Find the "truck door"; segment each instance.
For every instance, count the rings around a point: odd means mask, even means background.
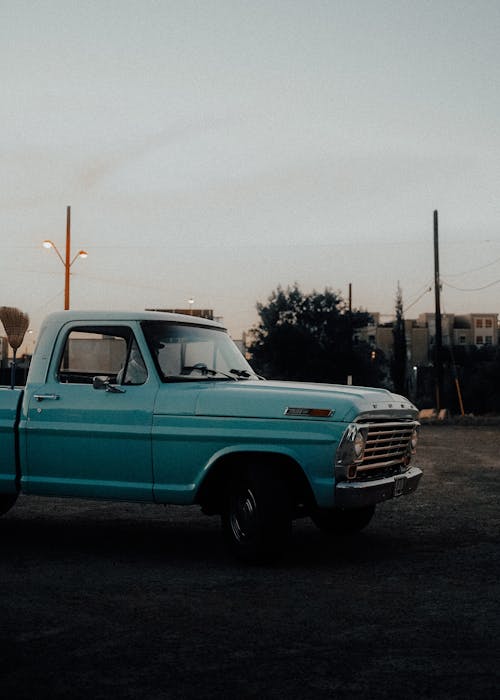
[[[123,325],[70,323],[57,341],[45,385],[32,386],[26,425],[26,472],[22,479],[23,489],[29,493],[146,501],[152,500],[152,468],[151,439],[153,406],[158,387],[156,375],[149,371],[133,328]]]

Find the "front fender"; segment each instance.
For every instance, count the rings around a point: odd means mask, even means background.
[[[305,476],[319,504],[327,508],[333,501],[334,456],[343,428],[337,424],[323,422],[287,420],[270,420],[220,417],[202,418],[195,416],[155,416],[153,427],[153,460],[155,501],[166,503],[195,503],[201,485],[214,466],[221,462],[232,463],[245,454],[267,454],[296,463]]]

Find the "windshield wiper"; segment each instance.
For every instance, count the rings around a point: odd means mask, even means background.
[[[249,370],[230,369],[229,371],[230,373],[235,375],[239,378],[248,379],[254,377],[260,379],[262,378],[257,375],[257,374],[247,371]]]
[[[194,371],[199,371],[203,377],[209,374],[213,376],[220,375],[225,377],[234,381],[239,381],[236,377],[232,375],[217,369],[210,368],[204,363],[201,362],[191,366],[184,366],[182,369],[182,375],[190,375]]]

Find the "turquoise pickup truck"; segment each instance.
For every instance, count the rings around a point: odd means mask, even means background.
[[[423,472],[411,464],[418,437],[417,409],[406,399],[382,389],[270,381],[257,376],[220,324],[196,317],[154,312],[134,313],[69,312],[51,314],[42,326],[25,388],[0,388],[0,515],[10,510],[19,494],[175,504],[199,504],[206,514],[221,514],[223,533],[232,552],[246,561],[268,561],[278,556],[287,544],[293,518],[309,515],[322,530],[331,534],[355,532],[368,524],[378,503],[415,491]]]

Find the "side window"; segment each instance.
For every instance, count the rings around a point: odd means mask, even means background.
[[[137,385],[144,384],[147,378],[147,370],[136,341],[132,336],[131,342],[129,344],[129,350],[126,362],[123,368],[118,373],[116,382],[127,385]]]
[[[147,377],[146,369],[131,329],[126,327],[90,326],[74,327],[68,334],[58,367],[58,380],[62,383],[92,384],[94,376],[104,376],[112,383],[118,383],[139,384],[144,383]],[[134,373],[136,367],[142,368],[142,372]]]

